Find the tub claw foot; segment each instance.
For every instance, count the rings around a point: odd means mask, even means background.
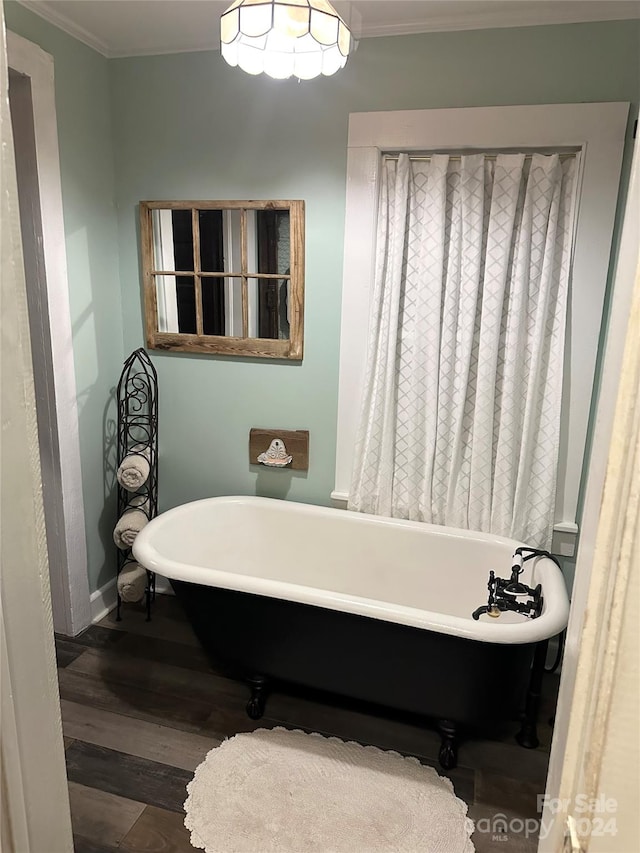
[[[439,762],[442,768],[446,770],[452,770],[457,766],[458,746],[456,725],[451,721],[440,720],[438,723],[438,729],[441,736],[441,745],[439,753]]]
[[[443,740],[439,753],[439,762],[442,768],[446,770],[453,770],[457,765],[457,748],[454,743]]]
[[[251,696],[247,703],[246,708],[247,715],[253,720],[258,720],[263,716],[266,702],[267,680],[262,677],[256,677],[248,680],[251,690]]]
[[[246,709],[247,715],[253,720],[258,720],[263,716],[265,705],[265,701],[256,698],[252,698],[247,702]]]
[[[537,735],[537,730],[535,725],[531,725],[524,721],[520,731],[515,736],[517,743],[524,748],[529,749],[536,749],[539,745],[539,739]]]

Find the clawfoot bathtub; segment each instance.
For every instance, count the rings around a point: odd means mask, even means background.
[[[458,727],[479,728],[513,717],[522,707],[532,672],[539,679],[547,640],[564,629],[568,616],[568,598],[561,571],[551,560],[540,556],[525,563],[521,580],[531,587],[542,584],[543,607],[537,619],[510,612],[473,619],[472,612],[487,602],[488,572],[508,578],[517,542],[497,536],[258,497],[222,497],[188,503],[159,515],[140,532],[133,546],[136,559],[148,569],[169,578],[201,642],[212,657],[238,667],[253,687],[247,710],[254,719],[262,715],[269,679],[287,681],[435,718],[442,736],[441,763],[448,768],[456,765]],[[526,746],[535,745],[536,690],[529,694],[527,719],[519,741]]]

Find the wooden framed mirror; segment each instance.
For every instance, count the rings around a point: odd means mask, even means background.
[[[270,200],[266,201],[141,201],[140,210],[146,343],[149,349],[282,359],[301,360],[303,351],[304,259],[304,202],[300,200]]]

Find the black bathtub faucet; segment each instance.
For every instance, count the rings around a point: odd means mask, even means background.
[[[537,557],[546,557],[559,564],[556,558],[547,551],[520,546],[513,554],[511,577],[507,579],[496,577],[495,572],[490,570],[488,584],[489,595],[487,604],[479,607],[472,613],[472,618],[477,621],[483,613],[495,618],[500,616],[502,612],[510,611],[519,613],[533,619],[541,614],[543,606],[542,585],[538,584],[534,589],[518,580],[524,569],[524,562]]]

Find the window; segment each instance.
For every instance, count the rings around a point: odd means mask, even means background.
[[[344,503],[349,497],[356,433],[361,409],[374,264],[377,202],[382,153],[399,151],[506,150],[574,148],[582,152],[576,228],[565,355],[565,377],[556,500],[554,552],[567,557],[573,556],[577,531],[576,520],[598,346],[628,108],[626,103],[570,104],[363,113],[350,115],[343,285],[343,295],[335,489],[331,497]]]
[[[154,349],[301,360],[303,347],[304,235],[304,201],[202,201],[198,202],[148,201],[140,203],[146,338],[148,347]]]

